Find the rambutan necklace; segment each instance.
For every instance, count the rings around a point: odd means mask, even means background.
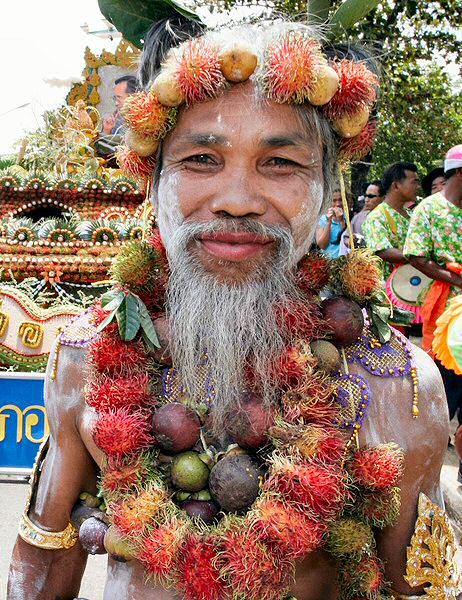
[[[214,386],[207,380],[207,367],[198,375],[207,401],[190,402],[173,370],[163,338],[163,301],[167,272],[158,234],[149,242],[131,242],[122,250],[112,270],[115,286],[90,313],[98,332],[90,342],[88,358],[90,373],[85,402],[98,413],[92,438],[107,457],[101,471],[100,488],[111,524],[104,539],[108,552],[124,560],[135,558],[142,563],[149,579],[163,586],[172,586],[187,600],[280,600],[288,594],[293,583],[296,561],[321,548],[338,559],[340,597],[379,598],[385,589],[383,568],[376,554],[373,527],[386,527],[398,517],[400,502],[398,483],[403,469],[403,453],[391,444],[359,449],[358,433],[370,402],[370,389],[364,378],[349,371],[351,362],[365,362],[366,353],[376,375],[403,376],[414,372],[407,343],[385,330],[384,305],[379,298],[380,271],[370,254],[357,252],[332,262],[317,253],[307,255],[298,265],[297,283],[307,299],[281,318],[290,334],[286,352],[274,361],[279,397],[277,406],[267,408],[258,396],[258,388],[250,382],[240,410],[225,424],[230,446],[217,449],[206,425]],[[320,303],[316,295],[327,283],[336,296]],[[360,306],[366,307],[374,334],[365,326]],[[383,317],[377,328],[377,314]]]

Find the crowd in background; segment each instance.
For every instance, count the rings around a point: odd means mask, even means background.
[[[434,357],[432,344],[437,321],[453,297],[462,294],[462,144],[449,150],[444,161],[444,166],[433,169],[422,178],[416,165],[411,162],[397,162],[388,167],[380,180],[374,180],[365,184],[363,194],[356,199],[347,194],[346,201],[352,226],[348,228],[340,189],[334,191],[330,206],[319,221],[316,233],[316,246],[333,258],[347,254],[351,251],[351,233],[355,248],[368,248],[382,259],[383,281],[387,295],[391,303],[414,313],[414,320],[410,327],[400,328],[403,334],[421,337],[420,346]],[[462,456],[462,375],[446,367],[435,359],[443,380],[447,397],[450,418],[457,416],[459,426],[456,436],[456,443]],[[458,480],[462,484],[462,461],[459,466]]]

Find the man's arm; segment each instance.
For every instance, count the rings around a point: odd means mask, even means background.
[[[413,419],[411,413],[412,392],[408,381],[392,381],[387,388],[387,393],[382,395],[376,406],[373,414],[368,414],[368,420],[373,419],[380,423],[381,431],[374,433],[381,435],[385,429],[385,439],[395,441],[405,452],[405,469],[401,485],[401,507],[399,519],[396,524],[378,533],[377,538],[379,556],[385,563],[385,579],[390,581],[395,592],[406,595],[418,595],[422,593],[422,588],[411,588],[405,580],[407,558],[406,550],[414,533],[417,516],[418,495],[422,492],[433,502],[441,506],[442,500],[439,484],[441,468],[446,450],[449,430],[447,405],[443,385],[438,370],[429,356],[417,347],[415,351],[419,385],[419,406],[420,414],[417,419]]]
[[[389,248],[385,250],[377,251],[376,250],[376,254],[383,260],[392,263],[407,263],[408,261],[406,257],[403,254],[402,250],[395,248]]]
[[[82,491],[96,492],[96,465],[83,443],[77,427],[83,408],[83,368],[84,354],[82,350],[63,346],[59,352],[57,378],[52,382],[48,371],[45,386],[45,394],[47,413],[50,425],[50,446],[44,461],[35,496],[28,516],[33,524],[42,530],[56,532],[64,530],[69,523],[73,506]],[[18,537],[13,553],[10,567],[7,600],[66,600],[77,597],[86,562],[86,554],[78,542],[68,550],[50,550],[34,547]],[[49,368],[53,361],[50,357]]]
[[[422,256],[409,256],[409,261],[413,266],[432,279],[441,281],[462,288],[462,277],[459,275],[448,270],[429,258]]]

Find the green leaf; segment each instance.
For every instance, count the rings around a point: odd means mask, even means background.
[[[140,327],[140,317],[139,315],[137,298],[133,295],[129,293],[124,299],[119,308],[117,309],[116,316],[118,322],[119,330],[121,337],[124,341],[130,341],[134,339]]]
[[[120,292],[120,294],[116,296],[108,303],[102,308],[107,311],[112,312],[113,310],[117,310],[123,301],[126,295],[122,292]]]
[[[142,41],[146,33],[153,23],[162,19],[176,16],[180,14],[193,20],[201,21],[199,16],[176,0],[98,0],[99,7],[102,13],[115,27],[123,36],[127,40],[140,49],[142,48]]]
[[[155,348],[160,348],[161,346],[159,339],[150,315],[146,307],[140,298],[138,298],[138,303],[139,313],[143,336],[145,340],[149,340],[149,346],[153,346]]]
[[[371,322],[371,328],[372,332],[376,335],[381,343],[387,343],[391,338],[392,333],[389,324],[385,321],[383,321],[379,315],[373,311],[370,312]]]
[[[415,316],[414,312],[409,311],[396,307],[394,307],[393,311],[393,315],[390,321],[395,324],[400,325],[408,325],[414,320]]]
[[[326,21],[332,4],[332,0],[308,0],[307,9],[309,23],[317,23]]]
[[[110,324],[116,315],[118,306],[117,308],[111,311],[106,317],[99,325],[96,330],[98,334],[100,332]]]
[[[116,288],[112,288],[101,296],[101,304],[103,308],[107,308],[105,307],[115,298],[122,297],[123,299],[124,294],[121,290]]]
[[[366,16],[370,11],[377,7],[379,0],[345,0],[334,13],[329,20],[330,30],[329,36],[334,37],[345,32]]]

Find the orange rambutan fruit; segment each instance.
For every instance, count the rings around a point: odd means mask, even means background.
[[[278,553],[262,542],[257,532],[246,528],[242,529],[232,528],[223,534],[222,541],[222,550],[219,555],[223,565],[221,575],[228,581],[229,586],[236,595],[245,598],[254,598],[260,600],[279,600],[286,593],[294,571],[294,564],[282,554]]]
[[[386,490],[397,485],[403,474],[404,468],[404,456],[403,451],[394,444],[382,444],[375,447],[362,449],[356,452],[353,457],[349,470],[358,484],[369,489],[382,490]]]
[[[312,38],[308,38],[299,33],[291,32],[268,48],[265,61],[263,81],[269,97],[273,100],[280,103],[292,102],[300,104],[308,100],[316,77],[317,68],[324,62],[318,42]]]
[[[346,496],[346,488],[342,473],[336,468],[307,462],[297,463],[282,459],[275,466],[271,475],[263,487],[269,492],[276,492],[289,499],[300,504],[310,515],[327,519],[333,519],[342,507]]]
[[[360,134],[356,136],[342,139],[339,149],[339,162],[359,161],[370,153],[374,145],[377,132],[377,122],[374,120],[370,120],[362,130]]]
[[[149,364],[149,359],[145,351],[144,346],[141,341],[124,342],[119,335],[110,332],[105,329],[91,340],[88,350],[88,362],[94,369],[100,373],[108,374],[135,373],[146,370]]]
[[[353,116],[362,107],[368,106],[375,103],[378,85],[378,77],[368,69],[365,63],[346,59],[340,61],[334,61],[331,65],[337,73],[339,80],[339,88],[333,97],[323,108],[324,113],[328,119],[334,120],[346,116]]]
[[[258,502],[254,510],[252,527],[260,536],[262,540],[271,544],[275,544],[280,547],[282,553],[290,560],[298,559],[321,546],[326,529],[326,525],[308,517],[295,508],[280,500],[269,497]]]
[[[217,96],[218,92],[226,86],[226,80],[221,71],[219,54],[218,50],[207,41],[203,39],[193,39],[183,45],[183,53],[178,59],[174,72],[179,89],[187,104],[192,104],[198,102],[202,102]]]
[[[345,564],[344,570],[342,570],[340,578],[342,587],[347,593],[348,597],[352,597],[355,593],[370,599],[378,598],[378,594],[385,583],[383,566],[378,558],[373,557],[364,557],[360,562],[349,562]]]
[[[153,458],[150,453],[144,453],[134,458],[130,457],[110,457],[107,461],[101,468],[100,484],[105,496],[108,497],[116,493],[123,493],[134,487],[147,477],[151,471],[151,465]]]
[[[152,175],[156,166],[156,159],[154,155],[146,157],[140,157],[137,153],[126,146],[120,146],[116,152],[116,159],[119,166],[124,173],[129,177],[131,177],[137,180],[148,180]]]
[[[94,425],[93,432],[93,438],[97,446],[106,454],[110,457],[117,456],[128,455],[141,450],[149,448],[155,442],[151,432],[152,427],[150,415],[140,410],[132,411],[126,407],[123,408],[111,409],[104,413],[100,414]]]
[[[104,375],[95,378],[91,381],[86,390],[85,400],[88,405],[94,408],[99,412],[107,412],[112,409],[117,409],[125,407],[133,409],[144,406],[152,402],[152,397],[150,392],[149,377],[146,372],[142,373],[138,372],[129,376],[117,375],[111,377]]]
[[[220,576],[220,572],[217,563],[217,550],[213,538],[201,536],[189,535],[186,540],[182,548],[178,563],[179,577],[179,587],[185,600],[220,600],[223,596],[225,588],[225,582]]]
[[[113,522],[124,535],[132,538],[140,535],[146,532],[146,528],[154,523],[155,516],[165,505],[167,501],[167,497],[165,489],[154,482],[150,482],[144,489],[136,490],[132,493],[124,496],[123,500],[109,504],[108,509],[113,518]]]
[[[368,249],[358,249],[346,255],[338,258],[332,268],[332,274],[340,289],[340,293],[348,297],[361,305],[371,298],[377,290],[381,288],[382,282],[381,260]]]
[[[272,367],[273,377],[283,389],[301,385],[305,378],[310,376],[313,370],[315,364],[315,360],[311,352],[308,344],[302,341],[296,343],[287,347],[282,355],[273,363]]]
[[[292,390],[283,395],[281,402],[284,419],[290,423],[296,423],[301,417],[307,423],[314,423],[322,425],[335,425],[339,418],[339,406],[333,398],[335,387],[326,377],[316,373],[303,388]]]
[[[296,278],[297,284],[303,291],[310,293],[318,293],[329,283],[329,270],[330,260],[320,252],[310,252],[301,259],[297,266]]]
[[[143,565],[148,575],[152,577],[157,581],[161,583],[170,583],[178,577],[178,570],[177,570],[179,554],[182,546],[184,533],[184,524],[176,519],[172,518],[165,523],[149,530],[142,537],[139,544],[139,550],[136,557]]]
[[[176,110],[161,104],[151,93],[142,91],[128,96],[124,102],[121,113],[126,123],[130,129],[134,130],[137,134],[151,137],[157,140],[163,138],[175,123],[176,119]]]
[[[401,492],[399,487],[393,487],[382,493],[372,492],[361,495],[358,507],[362,518],[372,526],[382,529],[395,523],[399,516],[401,504]]]

